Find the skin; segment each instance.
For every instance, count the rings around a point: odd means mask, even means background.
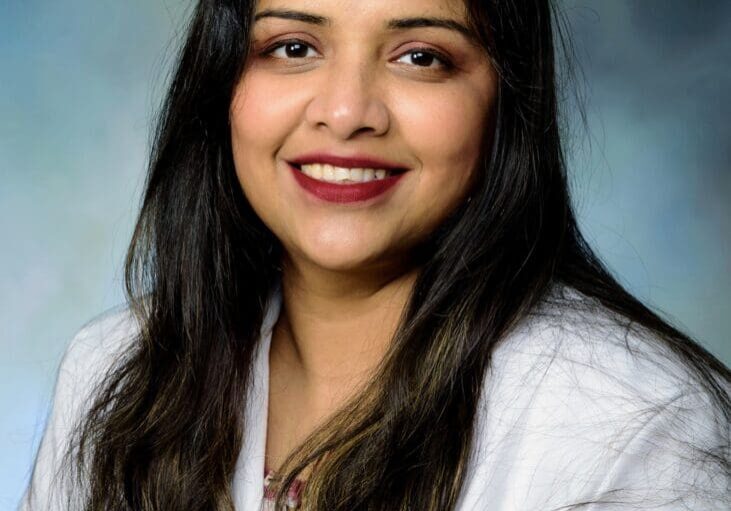
[[[490,130],[497,93],[497,76],[482,48],[459,32],[443,28],[427,27],[392,30],[383,27],[391,18],[436,17],[467,23],[464,5],[457,0],[261,0],[255,12],[271,9],[295,10],[330,18],[325,26],[275,17],[263,17],[254,25],[252,54],[229,108],[234,164],[243,192],[259,216],[283,244],[285,254],[282,263],[283,309],[272,336],[267,451],[268,466],[273,468],[317,426],[362,386],[384,355],[414,283],[417,270],[410,257],[415,245],[426,238],[468,195],[485,131]],[[359,152],[377,156],[410,168],[394,189],[374,201],[358,204],[333,204],[314,199],[296,183],[285,161],[316,150],[346,156]],[[420,48],[444,54],[452,63],[452,69],[437,58],[417,54]],[[272,46],[293,37],[307,44],[306,48],[282,45],[265,55]]]

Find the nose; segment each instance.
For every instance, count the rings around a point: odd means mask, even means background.
[[[323,70],[322,79],[317,82],[318,86],[306,109],[305,118],[312,127],[319,130],[328,130],[339,139],[348,140],[362,133],[369,133],[373,136],[380,136],[388,131],[390,122],[388,109],[384,101],[383,92],[378,89],[374,74],[368,65],[351,58],[350,64],[346,65],[333,61]]]

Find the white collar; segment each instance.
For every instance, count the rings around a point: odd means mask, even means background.
[[[244,415],[245,436],[237,462],[232,484],[232,494],[236,509],[244,511],[261,509],[264,489],[264,469],[268,408],[269,360],[269,351],[273,328],[279,316],[282,302],[281,283],[277,281],[268,298],[260,332],[260,337],[252,368],[252,375],[247,397],[247,408]]]

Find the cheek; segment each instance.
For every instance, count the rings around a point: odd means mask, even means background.
[[[424,170],[422,180],[428,189],[434,191],[445,200],[458,200],[458,196],[465,192],[482,150],[483,134],[492,113],[494,98],[491,82],[485,81],[480,86],[467,84],[452,88],[436,89],[420,96],[408,95],[399,105],[399,112],[404,136],[419,157]]]
[[[232,154],[235,170],[242,192],[258,216],[271,228],[271,222],[276,219],[276,210],[280,207],[278,203],[279,198],[276,192],[276,183],[272,182],[274,161],[273,157],[282,129],[282,121],[276,113],[280,104],[272,101],[259,82],[247,78],[236,86],[229,111]]]
[[[298,117],[296,113],[299,103],[290,86],[286,86],[271,78],[265,78],[260,74],[253,71],[248,73],[245,79],[237,87],[230,110],[233,142],[241,147],[246,147],[246,151],[274,153],[297,122]]]
[[[277,154],[299,119],[300,102],[292,92],[292,87],[255,71],[250,70],[236,88],[230,109],[231,141],[235,168],[242,190],[254,209],[264,221],[273,221],[273,216],[280,204],[281,194],[277,192],[280,185],[277,181],[280,177],[276,171],[276,162]]]

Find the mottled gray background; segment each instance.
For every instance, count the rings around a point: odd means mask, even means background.
[[[0,410],[0,509],[12,509],[22,493],[45,422],[58,363],[69,337],[89,318],[121,301],[121,266],[141,188],[150,123],[164,87],[177,31],[191,3],[187,0],[8,0],[0,3],[0,241]],[[572,24],[577,56],[583,68],[589,135],[584,137],[575,121],[572,167],[576,203],[585,232],[624,284],[730,364],[731,306],[731,205],[729,126],[731,111],[726,95],[731,86],[728,63],[731,52],[731,3],[724,0],[567,0],[559,3]]]

